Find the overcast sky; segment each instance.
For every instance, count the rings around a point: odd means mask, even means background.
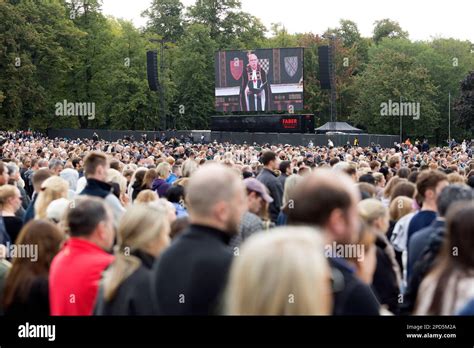
[[[269,29],[271,23],[282,23],[291,33],[300,32],[312,32],[320,35],[329,27],[336,27],[340,19],[349,19],[356,22],[362,35],[367,37],[372,35],[373,22],[380,19],[387,18],[398,21],[404,30],[408,31],[412,40],[428,40],[433,37],[454,38],[474,42],[474,23],[472,19],[474,12],[474,0],[320,0],[242,0],[242,6],[244,11],[251,13],[262,20]],[[149,6],[152,0],[103,0],[103,13],[130,20],[137,26],[144,26],[146,20],[139,15]],[[187,6],[194,4],[196,0],[182,0],[183,4]]]

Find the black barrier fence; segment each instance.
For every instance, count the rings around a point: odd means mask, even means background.
[[[207,141],[210,141],[210,131],[166,131],[162,132],[158,131],[141,131],[119,130],[89,129],[50,129],[46,131],[49,138],[64,138],[68,139],[87,138],[92,138],[94,133],[96,133],[100,139],[108,141],[114,141],[128,137],[132,138],[136,140],[141,140],[143,135],[147,134],[147,140],[157,140],[161,139],[163,133],[167,139],[174,137],[179,138],[184,137],[188,137],[196,141],[200,140],[201,135],[207,135]]]
[[[251,144],[255,143],[260,144],[267,144],[265,143],[276,144],[307,145],[311,142],[316,146],[328,145],[330,139],[335,146],[343,146],[348,142],[354,146],[354,141],[357,137],[360,146],[368,146],[373,143],[378,144],[383,147],[391,147],[394,143],[399,141],[399,136],[362,134],[338,134],[334,135],[316,134],[297,134],[275,133],[248,133],[226,132],[211,132],[211,137],[212,141],[223,142],[229,142],[237,144],[242,144],[244,143]]]
[[[251,144],[255,143],[260,144],[274,144],[307,145],[311,142],[316,146],[328,145],[328,141],[331,140],[335,146],[343,146],[348,142],[354,146],[354,141],[357,137],[360,146],[369,146],[373,143],[378,144],[383,147],[391,147],[394,143],[399,141],[399,136],[395,135],[353,134],[335,134],[331,135],[321,134],[298,134],[276,133],[253,133],[231,132],[213,132],[204,130],[155,132],[151,131],[131,131],[88,129],[50,129],[47,133],[49,138],[64,138],[68,139],[87,138],[91,138],[95,132],[102,139],[109,141],[115,141],[126,137],[130,137],[136,140],[141,140],[143,134],[146,134],[148,140],[160,140],[164,132],[166,139],[173,137],[180,139],[188,138],[194,142],[228,142],[236,144]]]

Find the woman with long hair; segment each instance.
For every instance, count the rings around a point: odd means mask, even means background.
[[[377,262],[372,285],[379,301],[383,305],[387,306],[392,313],[398,314],[398,300],[400,292],[401,282],[401,273],[399,265],[396,259],[395,251],[386,236],[387,231],[389,228],[389,213],[387,208],[379,201],[375,199],[367,199],[358,203],[359,216],[363,221],[376,235],[376,242],[375,240]]]
[[[140,189],[143,190],[152,190],[152,187],[154,180],[158,178],[158,174],[156,170],[157,169],[152,168],[145,172],[143,181]]]
[[[41,187],[37,200],[35,204],[35,219],[47,219],[47,209],[50,203],[55,200],[62,198],[68,199],[68,195],[69,185],[67,181],[58,176],[52,176],[44,181]]]
[[[287,218],[288,210],[293,208],[292,206],[294,203],[291,198],[293,191],[297,184],[303,180],[303,177],[298,175],[290,175],[286,180],[282,200],[282,206],[279,214],[277,220],[277,226],[283,226],[287,224]]]
[[[24,317],[35,316],[46,316],[50,315],[48,282],[49,270],[52,260],[59,251],[62,243],[64,239],[64,235],[59,228],[49,222],[41,220],[32,220],[21,230],[16,243],[25,247],[20,249],[28,254],[15,255],[12,263],[12,267],[7,276],[2,303],[6,315],[20,316]]]
[[[399,177],[395,176],[390,179],[387,183],[384,189],[383,195],[381,200],[384,205],[384,206],[388,208],[390,204],[391,198],[392,193],[395,187],[396,186],[401,182],[408,181],[405,179],[403,179]]]
[[[398,196],[390,202],[389,213],[390,219],[389,223],[389,227],[386,235],[388,240],[392,241],[392,239],[394,236],[393,232],[396,225],[403,217],[413,212],[414,210],[413,204],[414,200],[411,198],[404,196]],[[401,271],[403,275],[405,271],[403,265],[403,252],[398,250],[395,247],[394,249],[397,261]]]
[[[118,232],[118,242],[115,260],[104,274],[94,313],[98,315],[153,315],[153,311],[150,278],[150,273],[154,260],[170,244],[170,226],[167,216],[167,211],[163,208],[148,204],[137,204],[130,207],[121,220]]]
[[[17,209],[20,209],[22,203],[21,194],[19,190],[16,186],[10,185],[4,185],[0,187],[0,203],[1,215],[3,219],[5,226],[6,231],[10,239],[11,243],[15,243],[15,242],[20,231],[23,226],[22,220],[16,216]]]
[[[358,254],[357,253],[346,257],[346,260],[355,267],[355,273],[359,279],[370,286],[372,284],[377,262],[376,255],[376,236],[371,227],[362,222],[355,246],[360,246],[362,255]]]
[[[182,176],[183,178],[187,178],[191,177],[194,172],[196,172],[199,166],[198,165],[195,160],[189,159],[185,161],[184,161],[182,165]]]
[[[474,296],[474,235],[473,231],[474,221],[474,202],[457,203],[449,209],[446,219],[446,237],[443,247],[442,252],[436,262],[435,268],[426,277],[421,284],[418,293],[415,315],[454,315],[466,305]]]
[[[132,176],[128,192],[129,192],[132,203],[136,199],[138,195],[143,189],[142,187],[143,183],[146,173],[149,169],[142,167],[136,170]]]
[[[233,262],[225,295],[225,313],[231,315],[327,315],[331,314],[332,298],[330,280],[330,269],[324,254],[323,242],[317,231],[312,228],[302,227],[281,227],[273,230],[269,233],[258,233],[253,235],[242,245],[239,256]]]

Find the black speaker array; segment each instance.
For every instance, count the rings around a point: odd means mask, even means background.
[[[158,69],[158,62],[157,51],[147,51],[147,75],[148,83],[150,90],[154,91],[158,91],[159,90]]]
[[[319,77],[321,89],[326,90],[331,89],[331,73],[330,75],[332,63],[330,48],[329,46],[318,46],[319,68]]]

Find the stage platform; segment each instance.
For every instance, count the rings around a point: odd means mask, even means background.
[[[372,143],[379,144],[383,147],[392,147],[394,143],[399,141],[399,135],[350,134],[328,134],[280,133],[220,132],[213,132],[206,130],[156,132],[150,131],[127,131],[111,130],[89,129],[50,129],[47,133],[49,138],[65,138],[69,139],[86,138],[92,138],[95,131],[100,138],[109,141],[113,141],[127,137],[132,137],[136,140],[141,140],[142,134],[147,134],[147,140],[161,139],[160,138],[164,132],[167,139],[171,137],[192,139],[193,142],[229,142],[235,144],[279,144],[302,145],[307,146],[311,141],[316,146],[327,145],[330,138],[335,146],[344,146],[348,140],[352,146],[356,137],[358,138],[360,146],[370,146]]]

